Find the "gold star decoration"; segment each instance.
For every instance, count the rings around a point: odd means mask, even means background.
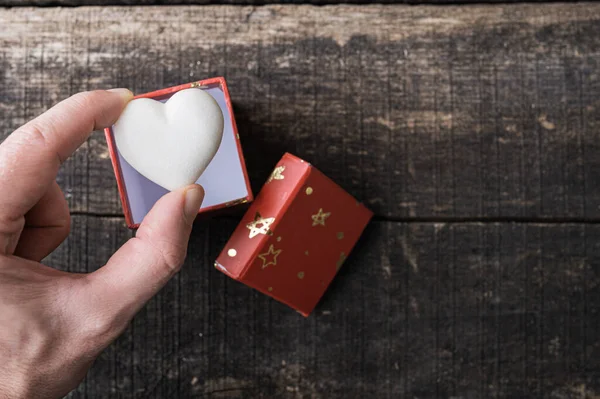
[[[270,265],[277,265],[277,257],[283,250],[281,249],[275,250],[274,246],[271,244],[267,252],[262,254],[259,254],[258,257],[262,260],[263,264],[262,265],[262,269],[264,269]],[[272,255],[272,259],[270,261],[269,259]]]
[[[279,166],[275,168],[267,181],[267,184],[274,180],[282,180],[286,177],[283,174],[284,169],[285,171],[285,166]]]
[[[312,226],[314,227],[320,225],[325,226],[325,221],[331,214],[331,212],[327,212],[325,213],[322,208],[320,208],[317,214],[311,216],[313,221]]]
[[[271,235],[273,234],[270,228],[271,224],[275,221],[275,217],[265,218],[261,217],[260,213],[257,212],[253,221],[247,224],[246,227],[250,230],[249,235],[250,239],[260,234],[267,235]]]

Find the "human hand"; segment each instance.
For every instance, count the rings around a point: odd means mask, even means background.
[[[119,89],[112,91],[96,91],[77,94],[17,130],[0,145],[0,398],[60,398],[78,385],[95,359],[126,327],[135,314],[180,268],[185,257],[192,224],[205,195],[201,186],[193,185],[165,195],[145,218],[136,235],[114,254],[105,266],[90,274],[73,274],[56,270],[38,263],[65,239],[70,229],[70,216],[66,201],[55,179],[61,163],[84,142],[92,131],[113,125],[132,96],[128,90]]]

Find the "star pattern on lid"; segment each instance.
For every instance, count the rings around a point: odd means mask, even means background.
[[[250,240],[260,234],[267,235],[271,235],[273,234],[270,228],[271,224],[275,221],[275,217],[263,218],[258,211],[253,221],[247,224],[246,227],[250,230],[249,235]]]
[[[262,260],[262,269],[264,269],[270,265],[277,265],[277,258],[281,253],[284,250],[280,249],[275,249],[273,244],[271,244],[267,252],[258,255],[258,258]]]
[[[314,227],[320,225],[325,226],[325,222],[327,218],[331,216],[331,212],[323,212],[323,208],[320,208],[317,214],[312,215],[312,226]]]

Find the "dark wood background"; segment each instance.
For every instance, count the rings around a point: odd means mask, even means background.
[[[228,78],[253,187],[257,192],[284,151],[289,151],[310,161],[376,212],[376,217],[313,315],[308,319],[219,273],[211,265],[237,223],[235,215],[196,224],[190,243],[188,259],[181,273],[140,313],[126,333],[100,357],[82,385],[69,397],[204,398],[600,398],[600,3],[427,6],[386,5],[130,7],[0,8],[0,138],[71,93],[94,88],[127,87],[138,93],[218,75]],[[73,233],[47,263],[62,269],[81,272],[98,269],[131,234],[125,227],[104,136],[98,132],[64,165],[59,178],[73,212]],[[0,0],[0,5],[23,5],[20,1]]]
[[[374,0],[266,0],[0,0],[0,6],[35,6],[50,7],[61,6],[70,7],[90,5],[97,5],[104,6],[113,5],[138,6],[142,5],[146,6],[151,5],[252,5],[257,6],[274,4],[289,5],[299,4],[312,5],[328,5],[351,4],[371,5],[384,4],[399,4],[420,5],[424,4],[439,5],[473,4],[486,3],[521,3],[526,2],[521,0]],[[558,2],[561,0],[528,0],[527,3],[545,3]]]

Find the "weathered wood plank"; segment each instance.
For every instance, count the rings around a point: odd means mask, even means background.
[[[598,219],[600,215],[600,72],[600,4],[575,4],[453,7],[351,6],[180,7],[37,9],[0,9],[0,132],[2,136],[64,97],[79,90],[123,86],[142,92],[211,76],[224,75],[229,81],[253,185],[257,191],[284,150],[308,159],[385,218],[495,218]],[[116,215],[122,213],[103,136],[97,132],[65,167],[59,178],[74,211]]]
[[[221,274],[211,264],[237,223],[235,219],[220,219],[195,226],[188,259],[181,273],[138,315],[130,329],[98,360],[87,379],[72,397],[142,397],[146,398],[213,397],[253,398],[446,397],[545,397],[568,398],[593,397],[600,394],[600,311],[600,269],[600,226],[596,224],[452,224],[373,222],[313,315],[308,319]],[[65,269],[84,271],[97,269],[129,236],[121,219],[78,216],[74,218],[74,232],[65,245],[49,259],[49,263]]]
[[[106,6],[125,6],[176,5],[212,5],[216,4],[229,5],[252,5],[256,6],[278,4],[287,5],[300,4],[323,5],[350,4],[356,4],[371,5],[375,3],[384,4],[412,4],[416,5],[423,4],[445,5],[452,4],[500,3],[517,3],[522,0],[407,0],[379,0],[375,1],[363,0],[0,0],[0,6],[22,7],[35,6],[91,6],[95,5]],[[558,0],[529,0],[529,2],[555,2]]]

